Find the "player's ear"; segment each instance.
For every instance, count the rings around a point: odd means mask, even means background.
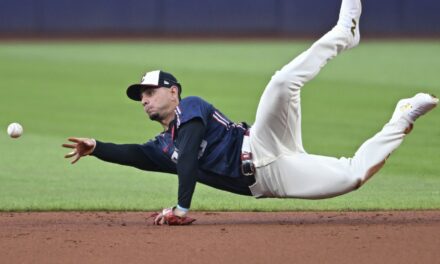
[[[179,100],[179,89],[176,85],[172,85],[174,86],[171,86],[170,91],[171,89],[171,93],[174,99],[175,97],[178,102]]]

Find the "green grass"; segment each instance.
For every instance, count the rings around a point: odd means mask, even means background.
[[[160,68],[174,73],[183,85],[184,96],[197,95],[205,98],[235,121],[253,121],[259,98],[266,84],[274,72],[312,43],[296,41],[270,42],[243,41],[239,42],[148,42],[0,43],[0,128],[4,129],[0,136],[0,210],[153,210],[176,204],[177,176],[152,173],[102,162],[94,158],[85,158],[72,167],[63,157],[66,151],[60,147],[68,136],[94,137],[103,141],[122,143],[143,143],[160,131],[160,126],[148,120],[139,105],[126,98],[125,87],[138,80],[145,71]],[[440,94],[440,44],[436,41],[427,42],[417,41],[382,42],[366,41],[359,48],[341,55],[327,66],[316,79],[309,83],[303,90],[303,139],[306,150],[310,153],[334,156],[351,156],[360,144],[376,133],[390,117],[398,99],[423,91]],[[193,210],[360,210],[383,209],[440,209],[440,113],[438,109],[419,120],[413,132],[393,155],[381,171],[359,190],[337,198],[315,201],[288,199],[256,199],[223,192],[198,184],[193,200]],[[16,141],[8,138],[5,127],[11,122],[20,122],[25,128],[24,136]]]

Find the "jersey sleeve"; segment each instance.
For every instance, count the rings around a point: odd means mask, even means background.
[[[103,161],[116,164],[134,167],[146,171],[162,172],[166,173],[177,174],[176,164],[169,159],[161,150],[157,140],[152,140],[142,145],[136,144],[118,144],[101,142],[97,140],[97,144],[94,151],[91,155]]]
[[[205,127],[206,127],[214,109],[213,106],[202,99],[201,98],[192,96],[193,97],[188,97],[184,98],[176,108],[176,124],[178,129],[184,124],[192,120],[196,119],[200,119]]]
[[[146,153],[141,145],[135,144],[121,144],[107,143],[96,141],[96,146],[94,151],[91,155],[96,157],[101,160],[108,162],[127,166],[131,166],[142,170],[151,171],[165,171],[154,160],[151,156],[152,155],[152,151]]]
[[[177,139],[177,143],[179,147],[179,155],[177,165],[177,172],[179,181],[178,192],[178,205],[189,210],[196,183],[199,166],[198,168],[198,154],[200,145],[203,139],[203,136],[205,132],[205,127],[199,119],[194,119],[182,125],[182,126]]]

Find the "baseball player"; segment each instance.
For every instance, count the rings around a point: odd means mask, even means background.
[[[211,104],[198,97],[188,97],[181,99],[182,86],[172,74],[162,71],[147,72],[140,82],[127,88],[127,96],[136,101],[140,101],[150,119],[159,122],[163,127],[163,132],[145,144],[127,144],[119,145],[86,138],[69,138],[70,143],[62,146],[74,149],[65,158],[73,158],[72,164],[88,154],[104,161],[135,167],[144,170],[178,174],[178,194],[177,205],[154,215],[154,224],[182,225],[191,224],[195,219],[187,217],[196,183],[199,182],[223,190],[239,194],[257,197],[299,198],[314,199],[332,197],[347,193],[360,187],[381,168],[390,154],[400,145],[404,138],[411,130],[415,121],[438,104],[438,99],[431,95],[420,93],[411,98],[400,100],[390,120],[381,131],[365,142],[351,158],[337,158],[308,154],[303,148],[301,134],[301,114],[300,93],[303,86],[318,74],[321,68],[330,60],[342,52],[357,46],[360,40],[359,21],[362,9],[360,0],[342,0],[339,19],[335,27],[304,52],[273,75],[264,92],[259,103],[254,124],[251,128],[245,123],[234,123]]]

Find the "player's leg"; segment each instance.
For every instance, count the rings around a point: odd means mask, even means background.
[[[411,132],[414,123],[417,119],[437,106],[439,99],[431,95],[423,93],[420,93],[411,98],[400,100],[397,105],[391,120],[385,125],[383,129],[372,138],[366,141],[358,150],[350,161],[351,173],[354,177],[359,177],[362,185],[371,177],[383,166],[387,158],[402,142],[405,136]]]
[[[267,86],[261,98],[257,111],[255,122],[252,128],[251,137],[251,146],[254,157],[254,162],[257,167],[266,165],[273,161],[281,154],[287,152],[305,153],[302,143],[301,134],[301,119],[300,90],[306,82],[314,78],[325,64],[340,53],[357,45],[359,41],[359,30],[358,28],[361,11],[361,4],[360,0],[343,0],[339,20],[336,26],[329,32],[316,42],[307,50],[281,69],[280,71],[276,72]]]
[[[402,142],[404,138],[410,131],[415,120],[435,107],[438,103],[438,99],[426,94],[418,94],[412,98],[401,100],[398,104],[391,120],[385,125],[381,131],[363,144],[352,158],[336,158],[305,154],[305,153],[281,155],[276,161],[264,167],[257,168],[257,183],[250,188],[255,196],[291,197],[312,199],[333,197],[357,189],[379,170],[384,164],[387,158]]]

